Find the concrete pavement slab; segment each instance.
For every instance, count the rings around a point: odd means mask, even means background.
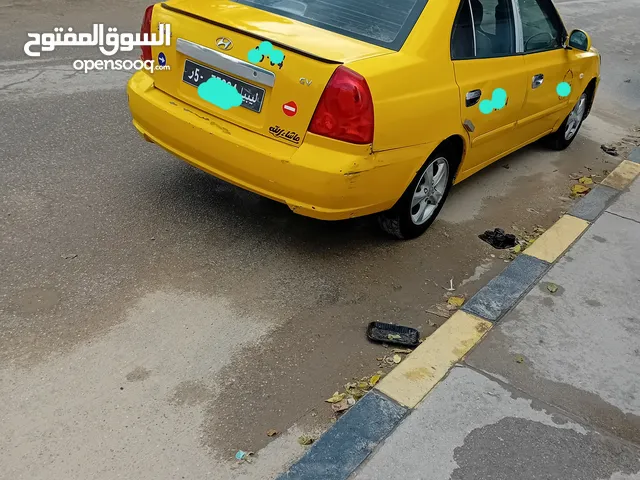
[[[628,440],[640,443],[640,299],[637,293],[640,283],[640,259],[635,252],[640,234],[640,224],[606,212],[594,224],[505,318],[467,358],[468,364],[498,377],[529,394],[571,413]],[[555,283],[559,289],[553,295],[546,286]]]
[[[403,422],[375,453],[351,478],[359,480],[417,479],[442,480],[511,480],[548,479],[558,480],[634,479],[640,476],[640,452],[634,447],[569,419],[557,411],[467,367],[456,367]]]
[[[617,201],[606,211],[617,215],[640,222],[640,181],[635,181],[630,187],[628,192],[623,193]]]

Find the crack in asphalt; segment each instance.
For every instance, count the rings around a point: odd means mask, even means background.
[[[41,70],[32,77],[28,79],[23,80],[11,83],[8,84],[1,87],[0,86],[0,91],[2,91],[6,90],[10,87],[21,84],[31,82],[44,73],[44,70]]]

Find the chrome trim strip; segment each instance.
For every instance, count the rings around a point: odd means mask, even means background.
[[[473,11],[470,0],[467,0],[467,1],[469,8],[472,22],[473,40],[474,57],[477,57],[477,47],[476,36],[475,21],[473,13]]]
[[[176,44],[176,50],[181,53],[200,61],[210,66],[218,68],[224,71],[244,79],[269,87],[273,87],[275,82],[275,73],[247,62],[184,39],[178,38]]]
[[[514,19],[514,26],[516,41],[516,53],[524,53],[524,46],[523,29],[518,0],[511,0]]]

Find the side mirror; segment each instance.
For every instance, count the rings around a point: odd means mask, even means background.
[[[576,49],[582,51],[590,51],[592,44],[590,36],[583,30],[575,29],[577,30],[573,30],[569,36],[568,43],[568,47]]]

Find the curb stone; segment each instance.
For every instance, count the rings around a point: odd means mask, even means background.
[[[505,316],[566,251],[634,180],[640,173],[640,146],[612,172],[575,205],[569,213],[564,215],[497,276],[481,289],[459,310],[453,315],[336,422],[303,456],[277,479],[281,480],[346,480],[371,453],[445,376],[451,367],[460,361],[484,336],[497,323]]]

